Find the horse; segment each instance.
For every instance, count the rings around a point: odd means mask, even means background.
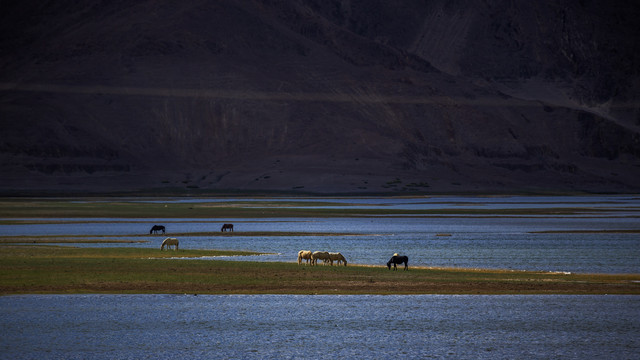
[[[161,247],[161,251],[164,250],[165,245],[167,248],[167,250],[169,250],[171,246],[175,246],[175,251],[179,250],[178,249],[179,243],[178,239],[174,238],[166,238],[162,243]]]
[[[312,252],[313,251],[306,250],[302,250],[298,252],[298,264],[299,266],[302,262],[302,260],[306,260],[306,264],[310,264],[308,263],[313,259],[311,258]]]
[[[330,252],[329,254],[331,262],[336,261],[339,266],[342,261],[344,264],[344,266],[347,266],[347,262],[345,258],[342,254],[338,252],[334,253],[335,252]]]
[[[160,232],[158,231],[162,231],[162,234],[165,234],[165,226],[159,225],[155,225],[151,228],[150,233],[150,234]]]
[[[232,232],[233,232],[233,224],[223,224],[222,229],[221,227],[221,232],[226,232],[224,231],[228,230]]]
[[[330,257],[328,252],[324,251],[316,251],[311,254],[311,263],[312,265],[316,265],[318,259],[322,260],[325,265],[327,262],[331,262],[331,266],[333,263]]]
[[[404,270],[408,270],[408,257],[406,256],[399,256],[396,254],[394,254],[389,261],[388,260],[387,266],[390,271],[391,267],[391,263],[392,265],[393,263],[394,271],[397,270],[397,264],[401,264],[404,263],[405,265]]]

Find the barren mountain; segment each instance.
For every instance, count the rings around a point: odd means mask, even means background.
[[[431,1],[335,0],[45,1],[25,0],[0,2],[0,191],[4,193],[199,190],[207,191],[254,190],[329,193],[431,192],[634,192],[640,190],[640,26],[640,6],[634,1],[579,1],[435,0]]]

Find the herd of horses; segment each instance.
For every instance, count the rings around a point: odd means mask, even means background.
[[[317,265],[318,260],[322,260],[324,265],[329,264],[332,266],[334,261],[339,265],[342,263],[345,266],[347,266],[347,261],[345,257],[339,252],[335,252],[317,251],[313,252],[309,250],[302,250],[298,252],[298,259],[297,259],[299,266],[304,259],[307,264],[313,265]]]
[[[297,259],[298,265],[301,265],[304,260],[307,265],[313,266],[318,264],[318,260],[322,260],[323,265],[330,264],[332,267],[334,260],[338,265],[342,264],[347,267],[347,259],[339,252],[317,251],[313,252],[309,250],[299,250]],[[393,265],[394,270],[397,270],[397,264],[404,264],[404,270],[408,270],[408,256],[401,256],[395,253],[387,263],[389,271]]]
[[[313,266],[318,264],[318,260],[322,260],[323,265],[329,264],[332,266],[335,261],[338,265],[342,264],[347,267],[347,259],[339,252],[317,251],[313,252],[309,250],[299,250],[297,259],[298,265],[302,265],[303,259],[309,265]],[[395,253],[387,263],[387,266],[390,271],[392,265],[395,271],[398,264],[404,264],[404,270],[408,270],[408,256],[401,256]],[[173,246],[174,250],[177,251],[179,246],[179,239],[168,237],[162,242],[161,251],[166,247],[168,251]],[[149,234],[157,233],[161,232],[165,235],[166,230],[165,226],[159,225],[154,225],[150,230]],[[233,232],[233,224],[222,224],[221,232],[229,231]]]

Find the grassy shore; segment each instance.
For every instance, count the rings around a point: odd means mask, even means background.
[[[381,266],[307,266],[294,263],[209,260],[181,260],[174,257],[195,258],[205,256],[251,255],[256,253],[229,251],[195,250],[165,251],[145,248],[78,248],[62,246],[31,246],[1,245],[0,250],[0,294],[131,293],[244,294],[633,294],[640,295],[640,275],[572,274],[514,271],[457,269],[412,268],[408,271],[390,271]]]
[[[185,203],[144,202],[108,199],[0,199],[0,215],[4,225],[136,221],[143,223],[140,234],[118,235],[74,235],[0,236],[0,294],[50,293],[143,293],[254,294],[635,294],[640,295],[640,275],[567,274],[515,271],[458,269],[412,268],[408,271],[389,271],[383,266],[300,266],[294,263],[209,260],[198,260],[197,257],[256,255],[250,252],[199,250],[161,251],[157,248],[78,248],[67,246],[27,245],[37,243],[72,245],[76,243],[133,243],[149,241],[147,218],[200,220],[204,222],[219,222],[223,219],[376,216],[383,215],[402,216],[449,217],[473,215],[482,217],[519,216],[545,216],[587,214],[594,210],[587,207],[527,209],[473,209],[469,208],[426,210],[363,209],[330,202],[244,201]],[[348,234],[299,232],[253,232],[223,233],[216,231],[193,233],[172,233],[165,236],[334,236]],[[174,257],[196,258],[182,261]],[[156,235],[154,239],[162,238],[166,235]]]
[[[0,200],[0,218],[10,219],[49,218],[127,218],[131,219],[148,218],[188,218],[211,219],[248,218],[272,218],[339,217],[368,216],[374,217],[382,215],[403,216],[466,216],[470,215],[491,217],[500,216],[550,216],[588,214],[595,210],[589,207],[486,209],[467,208],[451,209],[426,209],[418,210],[378,208],[366,209],[354,207],[340,203],[320,202],[300,202],[272,201],[258,202],[250,201],[187,203],[175,203],[124,201],[97,201],[93,199],[85,201],[74,201],[51,199],[5,199]],[[619,210],[600,209],[597,211],[614,213]],[[325,207],[333,204],[337,207]]]

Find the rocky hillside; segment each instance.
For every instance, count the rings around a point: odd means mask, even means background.
[[[0,15],[0,191],[4,193],[137,191],[157,189],[198,190],[268,190],[327,193],[431,192],[634,192],[640,190],[640,26],[640,6],[634,1],[563,1],[559,2],[447,0],[420,1],[338,0],[42,1],[2,1]]]

